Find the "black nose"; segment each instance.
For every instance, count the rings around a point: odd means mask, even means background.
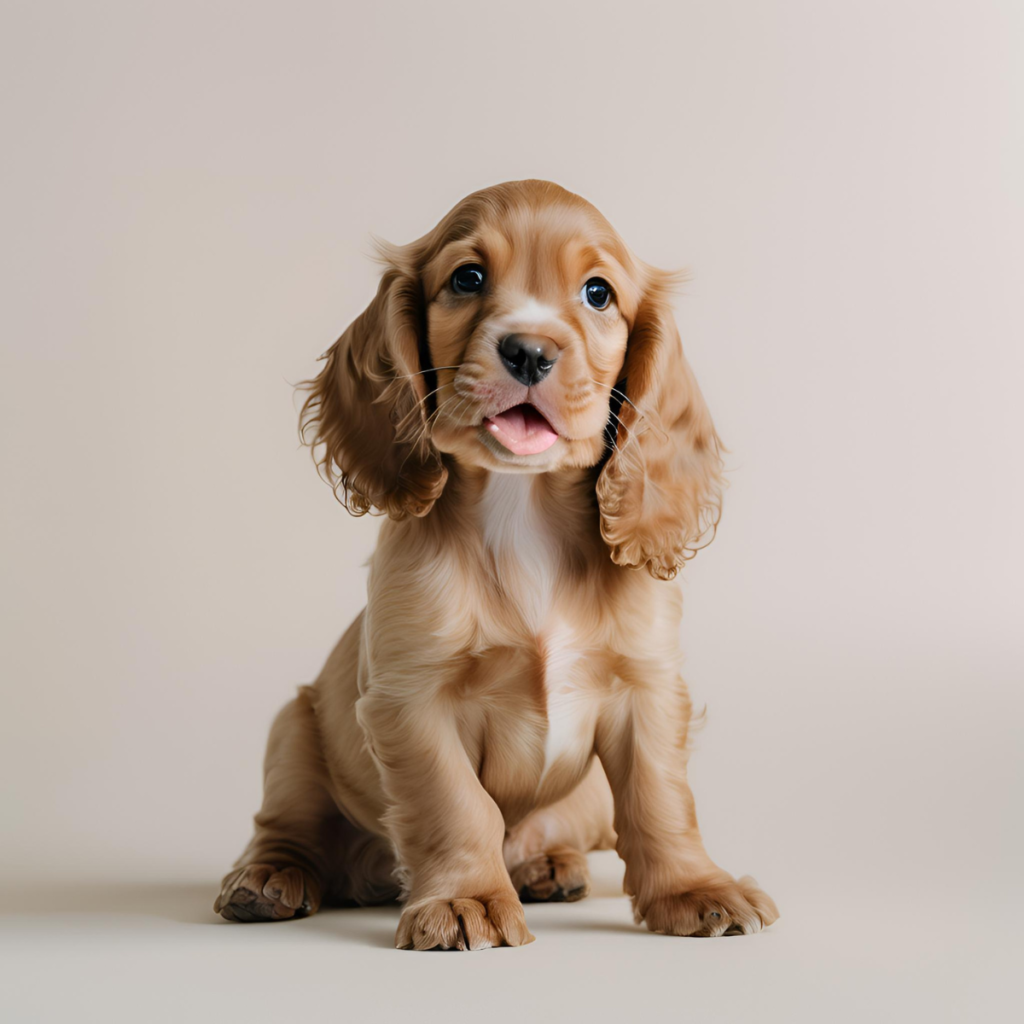
[[[504,337],[499,344],[499,352],[507,369],[516,380],[528,386],[536,385],[549,374],[554,363],[557,359],[557,350],[553,342],[549,339],[527,334],[511,334]]]

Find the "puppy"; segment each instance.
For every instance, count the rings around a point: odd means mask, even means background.
[[[749,877],[735,880],[710,860],[699,833],[686,768],[690,701],[680,674],[681,593],[669,580],[714,533],[720,511],[721,445],[682,349],[668,300],[673,277],[641,263],[591,204],[547,181],[521,181],[485,189],[462,200],[428,235],[405,247],[384,249],[386,266],[374,301],[327,352],[302,411],[301,428],[321,471],[351,514],[386,513],[370,572],[367,606],[334,649],[319,677],[280,712],[271,730],[265,765],[265,793],[252,841],[225,880],[214,909],[230,921],[277,920],[314,913],[320,905],[405,901],[395,940],[400,949],[474,949],[531,942],[521,900],[577,900],[589,893],[586,851],[614,847],[622,858],[636,921],[661,934],[705,936],[756,932],[777,919],[776,905]]]

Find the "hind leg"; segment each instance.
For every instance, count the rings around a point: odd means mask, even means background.
[[[591,850],[612,848],[615,843],[612,794],[603,770],[596,759],[577,788],[557,803],[533,812],[507,834],[504,844],[504,857],[514,886],[523,902],[571,902],[584,898],[590,892],[590,878],[586,855]]]
[[[400,887],[395,876],[396,865],[393,846],[389,840],[364,830],[340,814],[330,829],[327,874],[323,903],[337,906],[366,906],[394,902],[400,896]]]
[[[327,882],[330,863],[335,856],[331,840],[338,830],[341,815],[329,791],[329,782],[308,687],[301,687],[296,698],[282,709],[271,727],[264,767],[264,796],[262,808],[255,818],[255,834],[239,860],[225,877],[213,910],[231,921],[271,921],[311,915],[319,908]]]

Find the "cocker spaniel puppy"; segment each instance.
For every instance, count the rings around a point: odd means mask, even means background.
[[[314,913],[322,903],[364,904],[403,899],[397,947],[474,949],[531,942],[521,900],[577,900],[589,893],[586,851],[614,847],[621,856],[637,922],[663,934],[709,936],[755,932],[777,919],[775,903],[749,878],[734,879],[710,859],[701,840],[687,778],[687,732],[692,708],[680,672],[681,593],[669,580],[714,531],[720,508],[721,446],[683,351],[668,300],[673,278],[640,262],[592,205],[548,181],[522,181],[485,189],[461,201],[429,234],[405,247],[384,249],[386,267],[375,299],[326,354],[303,409],[301,426],[324,475],[350,513],[386,513],[370,572],[367,606],[341,639],[319,677],[281,711],[272,727],[265,764],[265,794],[254,836],[222,887],[215,909],[231,921],[277,920]]]

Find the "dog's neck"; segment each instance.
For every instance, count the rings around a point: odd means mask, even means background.
[[[532,552],[548,552],[555,548],[565,556],[584,559],[601,546],[599,515],[594,491],[597,471],[592,468],[568,468],[549,473],[529,474],[502,473],[454,464],[449,466],[449,477],[444,491],[431,512],[419,522],[441,541],[461,543],[469,532],[479,536],[491,551],[503,550],[529,560]]]

